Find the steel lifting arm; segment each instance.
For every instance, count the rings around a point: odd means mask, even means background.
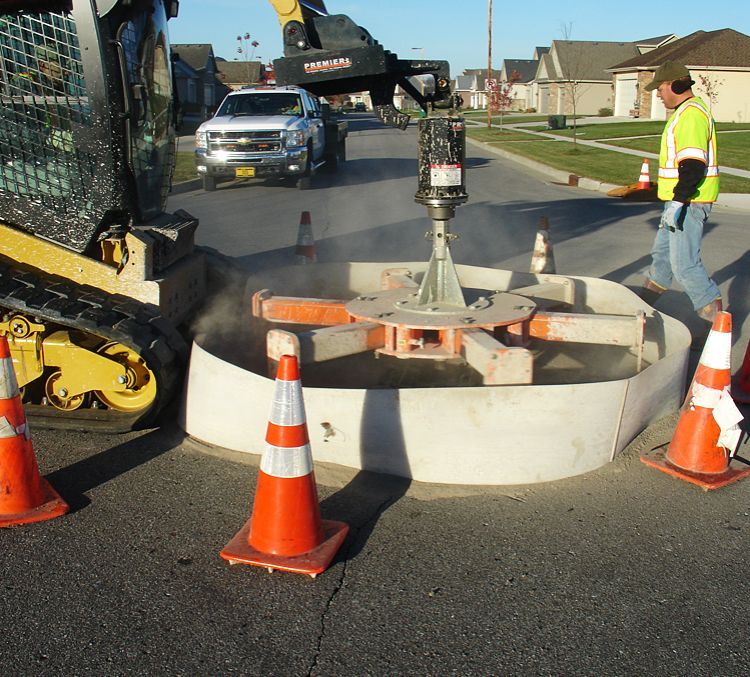
[[[385,49],[364,29],[347,16],[329,14],[322,0],[269,0],[277,13],[281,26],[284,45],[284,57],[273,61],[278,84],[298,85],[319,96],[327,96],[365,91],[370,93],[375,112],[384,124],[405,129],[410,118],[396,109],[393,102],[395,89],[398,85],[411,96],[426,113],[429,107],[454,107],[455,101],[451,95],[449,65],[447,61],[403,60]]]

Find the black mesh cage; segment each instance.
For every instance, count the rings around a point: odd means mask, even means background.
[[[75,22],[69,15],[46,13],[33,14],[0,15],[0,133],[0,219],[46,236],[74,249],[84,250],[101,217],[95,196],[101,185],[97,178],[97,157],[82,148],[78,140],[92,125],[92,112],[81,60],[81,53]]]

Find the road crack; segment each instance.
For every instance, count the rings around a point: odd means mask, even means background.
[[[326,623],[329,612],[338,594],[345,586],[349,572],[350,554],[359,552],[359,541],[363,534],[367,537],[371,533],[372,529],[385,511],[404,494],[399,493],[390,495],[376,507],[369,518],[355,529],[350,526],[350,537],[343,553],[343,565],[339,576],[326,601],[325,606],[321,614],[320,625],[320,632],[318,636],[315,650],[310,668],[306,673],[307,677],[313,677],[318,666],[324,640],[326,636]]]

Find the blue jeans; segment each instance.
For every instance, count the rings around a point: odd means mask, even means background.
[[[722,296],[718,287],[708,275],[701,259],[701,243],[703,228],[712,208],[712,203],[688,203],[682,230],[677,229],[673,232],[661,222],[652,247],[652,264],[649,271],[650,279],[663,288],[670,289],[674,277],[685,290],[692,302],[696,311]]]

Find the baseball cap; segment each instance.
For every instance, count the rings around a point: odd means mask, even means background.
[[[653,80],[645,86],[645,91],[651,91],[657,89],[661,83],[682,79],[690,78],[690,72],[684,65],[671,61],[667,61],[658,67],[655,72]]]

